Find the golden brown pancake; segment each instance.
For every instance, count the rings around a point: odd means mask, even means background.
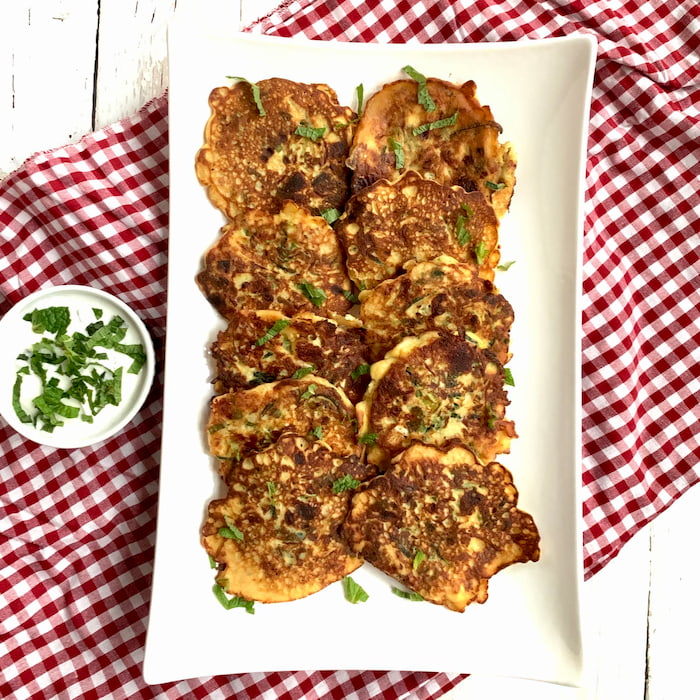
[[[540,555],[538,530],[531,516],[517,507],[519,495],[509,471],[497,463],[480,464],[470,450],[458,446],[446,451],[423,445],[413,445],[391,464],[387,471],[361,486],[353,498],[350,511],[342,529],[342,534],[354,552],[428,601],[461,612],[472,602],[485,603],[488,593],[488,580],[500,570],[516,562],[538,561]]]
[[[383,280],[392,278],[402,273],[409,262],[431,260],[443,254],[473,265],[483,279],[493,280],[495,268],[500,258],[498,236],[499,224],[492,208],[480,192],[465,192],[462,188],[444,185],[423,178],[411,170],[392,183],[381,179],[351,197],[342,216],[334,227],[345,251],[349,276],[360,290],[371,289]]]
[[[215,388],[217,393],[238,389],[250,388],[259,384],[312,373],[341,388],[353,404],[360,400],[369,381],[367,348],[364,342],[365,333],[358,320],[351,317],[329,319],[306,313],[290,317],[274,310],[245,310],[234,314],[226,328],[219,333],[211,348],[211,353],[216,363]]]
[[[204,144],[196,157],[196,172],[200,182],[208,188],[208,195],[213,204],[232,219],[246,209],[258,209],[276,214],[285,200],[291,200],[317,214],[333,209],[341,209],[348,195],[348,173],[345,163],[353,134],[354,114],[350,108],[339,105],[333,90],[326,85],[306,84],[277,78],[258,81],[257,86],[241,80],[230,87],[218,87],[211,92],[209,99],[211,115],[205,127]],[[259,90],[259,103],[256,103],[256,90]]]
[[[515,425],[504,417],[508,401],[505,389],[503,368],[492,353],[454,335],[438,331],[426,331],[423,335],[407,337],[386,354],[386,358],[371,365],[371,381],[363,401],[358,404],[359,441],[367,446],[367,460],[384,468],[391,459],[415,442],[446,447],[457,445],[468,446],[483,463],[491,461],[497,455],[509,451],[511,439],[515,436]]]
[[[411,265],[407,272],[360,294],[360,311],[372,362],[377,361],[404,337],[423,333],[429,330],[444,330],[466,339],[485,349],[490,349],[502,365],[510,359],[509,345],[510,329],[514,319],[514,312],[509,302],[497,292],[492,283],[477,277],[471,265],[461,263],[448,256],[440,256],[434,260]]]
[[[312,442],[298,435],[286,434],[270,447],[247,458],[238,466],[236,482],[230,488],[226,497],[210,503],[206,522],[202,530],[202,541],[206,550],[221,567],[216,580],[229,594],[267,603],[294,600],[316,592],[357,569],[364,561],[352,553],[339,535],[339,527],[346,515],[351,495],[356,487],[373,473],[355,456],[339,456],[320,442]]]
[[[392,180],[408,170],[415,170],[425,177],[447,185],[457,185],[468,191],[480,191],[492,205],[500,219],[507,211],[515,183],[515,155],[511,144],[499,142],[501,130],[488,106],[482,106],[476,95],[476,85],[472,80],[460,85],[429,77],[425,84],[435,107],[431,110],[419,102],[420,83],[414,80],[400,80],[386,84],[367,101],[355,132],[348,163],[352,171],[351,190],[354,194],[382,178]]]
[[[283,433],[292,432],[324,443],[338,454],[350,455],[358,452],[356,437],[357,426],[355,408],[343,391],[322,378],[311,375],[298,379],[285,379],[244,390],[235,390],[212,398],[207,428],[207,436],[210,454],[219,459],[220,472],[224,478],[237,471],[235,465],[253,453],[269,446]]]
[[[312,215],[289,201],[278,215],[253,210],[245,213],[223,228],[221,235],[206,254],[203,268],[197,276],[197,283],[209,302],[227,319],[242,309],[276,309],[289,316],[303,312],[310,312],[323,316],[345,313],[353,304],[349,299],[351,284],[345,269],[342,252],[332,228],[322,217]]]

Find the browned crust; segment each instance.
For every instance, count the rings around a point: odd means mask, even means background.
[[[469,447],[483,463],[491,461],[495,456],[509,451],[511,439],[516,436],[514,423],[504,416],[509,401],[505,390],[503,369],[492,354],[456,336],[438,331],[428,331],[420,336],[406,338],[387,354],[388,358],[372,365],[372,379],[363,401],[358,406],[361,441],[370,443],[367,453],[368,460],[384,467],[393,458],[415,442],[444,447],[460,445]]]
[[[333,230],[322,217],[313,215],[289,201],[277,215],[255,210],[247,212],[223,228],[219,238],[206,253],[203,268],[197,276],[197,283],[209,302],[227,319],[242,309],[274,309],[290,316],[304,311],[324,316],[346,313],[352,306],[350,299],[351,283],[346,273],[342,251]]]
[[[341,532],[356,553],[427,600],[461,612],[472,602],[484,603],[487,597],[488,579],[505,567],[517,562],[537,561],[540,555],[538,530],[531,516],[518,508],[518,494],[509,471],[498,463],[480,464],[469,450],[459,447],[444,451],[420,445],[415,445],[406,451],[382,474],[360,487]]]
[[[333,320],[310,314],[302,314],[290,317],[271,310],[241,310],[233,316],[225,329],[219,332],[210,352],[216,364],[214,385],[217,393],[238,389],[244,389],[309,371],[341,388],[353,404],[360,400],[368,383],[368,350],[365,342],[365,331],[357,322],[341,319]],[[273,334],[275,328],[282,329]]]

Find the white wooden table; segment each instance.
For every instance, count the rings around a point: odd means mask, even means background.
[[[127,116],[167,88],[166,26],[179,4],[174,0],[5,0],[0,6],[0,178],[16,168],[33,153],[77,140],[84,134]],[[519,681],[469,678],[445,698],[451,700],[511,697],[546,699],[589,698],[603,700],[676,700],[700,696],[696,686],[697,649],[696,630],[700,616],[700,561],[695,548],[695,516],[700,510],[700,489],[693,489],[630,541],[616,560],[583,586],[589,680],[587,692]],[[278,5],[277,0],[230,0],[226,3],[229,26],[241,27]]]

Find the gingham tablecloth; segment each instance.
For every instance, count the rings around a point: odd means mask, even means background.
[[[157,378],[143,411],[125,431],[93,449],[56,450],[27,443],[0,420],[0,500],[2,508],[0,642],[0,698],[351,698],[437,698],[463,677],[407,672],[299,672],[225,676],[147,687],[141,676],[153,559],[162,403],[162,353],[165,334],[168,194],[167,95],[163,96],[129,119],[84,138],[79,144],[36,155],[0,184],[0,314],[33,290],[60,283],[90,284],[116,293],[139,313],[153,336],[158,358]],[[487,0],[431,1],[293,0],[250,27],[251,32],[351,41],[491,41],[560,36],[576,31],[595,34],[599,49],[592,103],[586,187],[583,310],[583,425],[584,565],[587,578],[603,567],[632,535],[694,484],[700,475],[700,198],[700,6],[694,1]]]

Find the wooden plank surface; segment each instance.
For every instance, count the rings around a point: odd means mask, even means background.
[[[107,125],[137,110],[149,100],[163,92],[168,85],[167,38],[167,25],[177,5],[176,0],[101,0],[98,43],[99,51],[97,60],[98,78],[96,85],[95,108],[95,124],[97,128]]]
[[[97,19],[97,2],[80,0],[46,0],[42,2],[20,2],[4,0],[0,13],[0,177],[16,168],[34,152],[74,141],[93,128],[93,93],[95,74]]]
[[[36,151],[75,141],[88,132],[129,115],[167,88],[167,21],[179,7],[197,0],[39,0],[22,2],[3,2],[0,8],[0,178]],[[617,558],[583,587],[589,672],[587,692],[506,679],[470,678],[444,698],[454,700],[511,697],[562,700],[584,697],[599,700],[662,700],[692,697],[695,680],[695,645],[685,641],[696,626],[699,606],[700,564],[693,548],[694,516],[700,509],[700,490],[694,489],[633,539]],[[225,12],[214,15],[236,29],[277,6],[276,0],[244,0],[225,3]],[[202,11],[212,11],[215,2],[201,2]]]

